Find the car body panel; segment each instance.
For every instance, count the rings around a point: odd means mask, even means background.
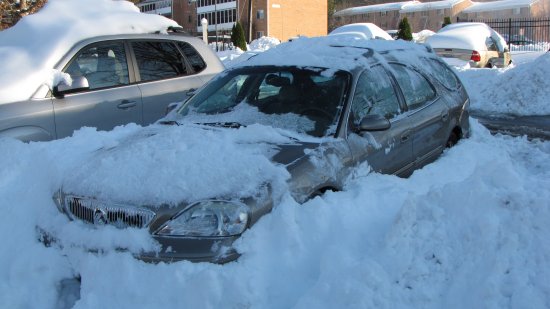
[[[25,142],[32,141],[48,141],[56,138],[55,133],[55,124],[53,114],[53,107],[51,98],[44,98],[42,99],[34,99],[27,101],[4,104],[0,105],[0,137],[6,137],[17,138]]]

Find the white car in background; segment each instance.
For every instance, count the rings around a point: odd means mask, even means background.
[[[474,23],[468,22],[448,25],[440,30],[435,34],[427,38],[426,43],[432,47],[436,53],[450,64],[454,64],[458,59],[469,63],[470,67],[482,68],[501,67],[506,67],[512,62],[510,53],[505,40],[501,35],[484,23]]]
[[[353,23],[355,24],[350,24],[339,27],[330,32],[329,35],[345,35],[354,36],[359,38],[368,40],[375,39],[390,40],[394,39],[385,31],[379,27],[374,24],[370,23]]]

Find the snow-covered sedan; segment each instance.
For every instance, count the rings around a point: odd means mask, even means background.
[[[159,244],[159,251],[136,254],[138,258],[149,261],[169,261],[182,260],[224,262],[236,259],[239,255],[232,243],[284,198],[291,197],[301,203],[328,190],[339,191],[358,165],[368,164],[376,172],[405,176],[437,158],[446,147],[469,135],[469,99],[463,86],[450,68],[425,46],[402,41],[359,40],[330,37],[306,38],[282,44],[252,58],[217,76],[190,99],[157,124],[146,128],[139,134],[98,150],[85,165],[71,172],[55,199],[59,209],[70,217],[104,229],[107,224],[122,228],[146,229]],[[156,163],[160,156],[164,164]]]
[[[433,48],[436,53],[451,64],[457,64],[456,60],[468,63],[471,67],[480,68],[505,67],[509,65],[512,61],[510,52],[504,39],[500,34],[490,27],[483,23],[465,22],[461,23],[451,24],[446,26],[433,35],[427,38],[425,42]]]

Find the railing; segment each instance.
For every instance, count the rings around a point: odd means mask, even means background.
[[[511,51],[548,51],[550,48],[550,18],[544,18],[518,19],[468,19],[470,20],[456,18],[458,22],[481,22],[488,25],[503,36],[507,42]]]

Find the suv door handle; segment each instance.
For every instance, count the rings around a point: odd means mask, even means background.
[[[116,106],[120,109],[128,109],[137,105],[135,101],[123,100],[122,100],[120,104],[119,104]]]

